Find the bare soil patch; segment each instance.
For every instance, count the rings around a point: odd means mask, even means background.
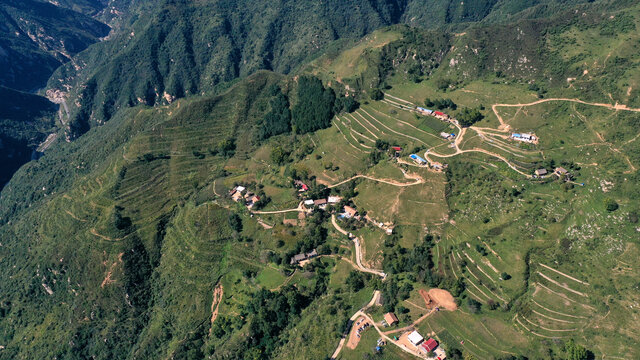
[[[211,321],[211,325],[214,325],[213,324],[216,319],[218,315],[219,306],[221,302],[223,295],[223,287],[221,283],[214,288],[213,295],[213,299],[211,307],[212,314]],[[212,329],[211,327],[210,331],[210,333]]]
[[[427,303],[427,307],[435,307],[436,306],[445,308],[445,309],[453,311],[457,309],[457,305],[456,305],[454,297],[447,291],[442,289],[437,289],[433,288],[428,291],[428,294],[425,290],[420,290],[420,294],[424,297],[426,302],[425,294],[433,301],[431,306]]]

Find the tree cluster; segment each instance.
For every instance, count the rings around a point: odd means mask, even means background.
[[[297,93],[297,102],[292,109],[293,126],[296,132],[302,134],[326,128],[330,126],[333,115],[333,109],[335,98],[335,94],[331,88],[324,88],[321,81],[318,78],[310,76],[301,76],[298,82]]]
[[[446,98],[434,99],[426,98],[424,102],[425,106],[429,108],[434,108],[440,110],[447,109],[456,110],[457,108],[457,104],[456,104],[450,99],[449,98],[445,99]]]
[[[264,116],[258,132],[258,137],[261,139],[266,139],[272,136],[287,133],[291,131],[291,112],[289,108],[289,101],[287,97],[276,84],[271,89],[273,97],[270,101],[270,106],[271,110]]]
[[[470,126],[483,119],[484,115],[477,109],[463,108],[456,116],[456,118],[459,122],[461,126],[466,127]]]

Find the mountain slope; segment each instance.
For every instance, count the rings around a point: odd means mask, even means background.
[[[558,8],[558,1],[544,1],[536,5],[514,4],[484,0],[460,3],[448,0],[441,0],[428,5],[423,0],[403,1],[357,1],[353,2],[336,1],[320,2],[264,1],[254,2],[238,1],[234,2],[218,1],[206,2],[162,1],[133,24],[131,32],[127,32],[80,55],[76,62],[81,65],[76,69],[71,63],[62,68],[53,76],[48,85],[50,96],[69,98],[70,103],[79,103],[72,110],[72,119],[69,131],[72,138],[80,135],[92,126],[105,122],[119,109],[141,103],[150,105],[170,103],[176,98],[215,90],[218,85],[263,69],[286,73],[300,65],[304,60],[317,54],[328,44],[337,39],[354,39],[383,26],[404,22],[417,26],[430,28],[452,24],[461,24],[462,28],[491,16],[495,11],[510,16],[493,16],[493,22],[519,16],[542,16]],[[537,12],[525,12],[532,6],[542,9]],[[562,6],[578,4],[583,1],[576,0]]]
[[[0,51],[0,65],[4,70],[0,76],[0,85],[20,90],[27,91],[43,86],[50,75],[55,69],[91,44],[97,42],[99,38],[108,35],[109,27],[85,15],[47,3],[31,0],[22,1],[6,0],[0,3]]]
[[[45,139],[47,132],[54,129],[54,121],[56,114],[56,106],[45,98],[35,95],[20,92],[0,86],[0,165],[3,170],[0,174],[0,186],[4,186],[11,178],[12,174],[23,164],[31,159],[33,148]]]

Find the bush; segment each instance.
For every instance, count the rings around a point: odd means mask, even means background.
[[[380,89],[376,88],[375,88],[371,90],[370,97],[373,100],[381,100],[384,98],[384,94],[383,93]]]
[[[618,203],[614,200],[610,198],[606,198],[604,202],[605,204],[606,210],[610,212],[616,211],[619,207]]]
[[[229,216],[228,221],[229,225],[233,230],[237,232],[241,232],[243,228],[242,221],[242,219],[237,214],[233,213],[232,212]]]

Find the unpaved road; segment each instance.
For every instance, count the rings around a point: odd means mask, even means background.
[[[353,239],[355,245],[356,255],[356,264],[358,269],[362,272],[370,273],[379,276],[384,280],[386,278],[386,274],[383,272],[378,270],[372,269],[365,267],[362,263],[362,254],[360,241],[357,237]],[[348,232],[341,228],[337,223],[334,215],[332,215],[332,223],[335,228],[341,233],[348,236]]]

